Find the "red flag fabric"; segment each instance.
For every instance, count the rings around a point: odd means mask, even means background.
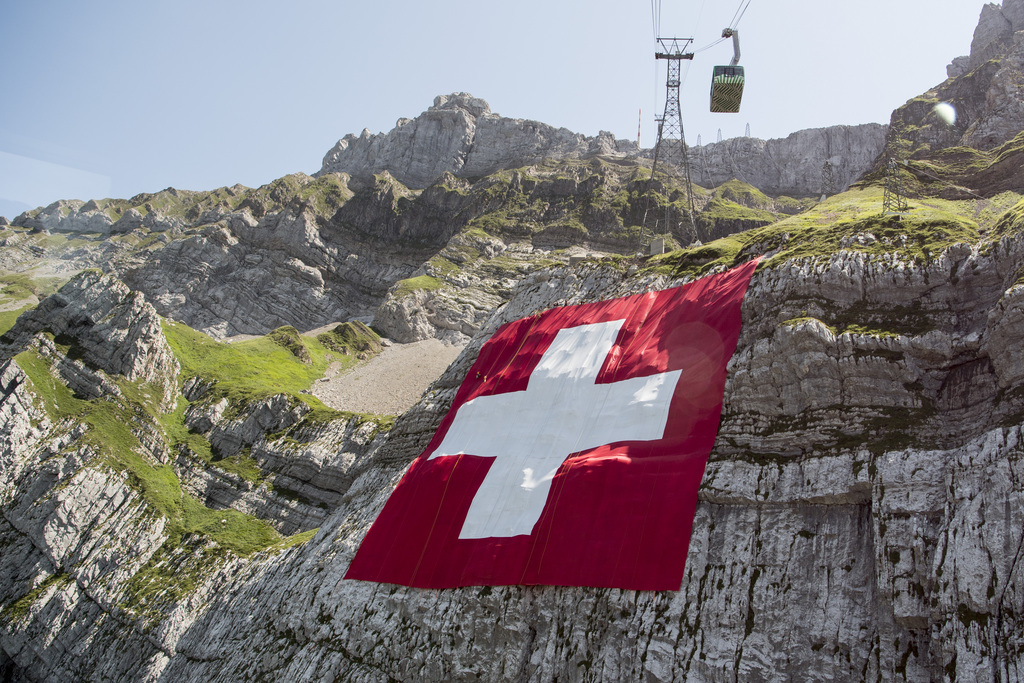
[[[735,349],[741,325],[740,306],[757,262],[675,288],[594,303],[556,308],[502,326],[483,347],[429,445],[408,470],[365,537],[345,578],[433,588],[479,585],[539,584],[677,591],[681,583],[701,478],[718,430],[727,364]]]

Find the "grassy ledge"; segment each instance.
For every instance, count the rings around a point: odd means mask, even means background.
[[[172,542],[178,542],[187,534],[200,534],[215,542],[217,546],[241,556],[246,556],[280,541],[280,535],[266,522],[233,510],[210,510],[190,494],[182,490],[180,482],[171,465],[154,462],[140,454],[142,447],[131,427],[150,421],[154,413],[152,406],[141,405],[125,397],[108,397],[86,400],[75,397],[69,388],[52,376],[48,361],[30,349],[17,355],[16,360],[28,377],[46,412],[55,424],[69,419],[89,426],[80,443],[90,446],[99,456],[95,465],[127,473],[129,485],[140,492],[148,505],[168,520],[167,532]]]

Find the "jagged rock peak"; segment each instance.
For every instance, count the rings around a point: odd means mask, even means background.
[[[463,109],[469,112],[475,117],[479,117],[487,114],[491,114],[491,110],[489,105],[485,100],[475,97],[468,93],[459,92],[446,95],[440,95],[435,97],[433,105],[430,110],[440,110]]]
[[[982,150],[991,150],[1015,138],[1024,127],[1024,6],[1024,0],[1004,0],[1003,5],[989,4],[984,6],[975,32],[969,57],[958,57],[947,67],[948,81],[912,100],[893,113],[893,122],[912,132],[913,141],[927,153],[954,146],[964,146]],[[956,111],[956,119],[952,124],[944,122],[933,114],[934,105],[940,101],[950,103]]]
[[[375,135],[364,129],[360,136],[346,135],[325,156],[320,173],[343,172],[362,179],[387,170],[400,182],[413,189],[422,189],[432,184],[446,172],[459,177],[481,177],[505,169],[535,164],[549,158],[574,159],[597,155],[634,155],[639,153],[639,147],[631,141],[614,139],[612,133],[602,132],[594,138],[535,121],[508,118],[492,113],[488,103],[467,93],[460,92],[436,97],[433,106],[414,119],[400,118],[390,133]]]
[[[970,55],[955,58],[947,68],[947,77],[954,78],[965,75],[987,61],[1003,54],[1012,46],[1015,32],[1024,31],[1024,0],[1004,0],[1002,5],[991,3],[983,6],[978,24],[973,35]]]
[[[1024,30],[1024,0],[1003,0],[1002,6],[991,3],[983,6],[978,26],[973,37],[968,68],[972,70],[989,60],[1005,52],[1013,42],[1013,33]]]

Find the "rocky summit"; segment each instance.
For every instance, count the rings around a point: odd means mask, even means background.
[[[952,61],[947,80],[893,112],[890,124],[798,131],[785,140],[728,139],[692,154],[695,215],[684,221],[687,189],[674,168],[652,175],[650,149],[493,114],[483,100],[456,92],[384,135],[346,136],[327,155],[318,173],[289,175],[265,186],[54,203],[0,224],[0,675],[3,681],[389,681],[393,680],[1010,681],[1024,676],[1024,134],[1024,0],[984,7],[970,55]],[[701,486],[685,573],[675,592],[522,585],[427,590],[343,579],[360,541],[408,467],[430,441],[484,343],[500,325],[550,308],[671,287],[757,258],[761,259],[743,304],[740,340],[728,368],[721,424]],[[364,413],[320,401],[317,382],[355,380],[393,345],[447,343],[458,357],[401,416]],[[882,212],[896,175],[907,210]],[[821,168],[828,160],[836,171],[836,193],[822,193]],[[954,123],[935,115],[939,103],[956,109]],[[668,244],[666,254],[645,248],[656,238]]]

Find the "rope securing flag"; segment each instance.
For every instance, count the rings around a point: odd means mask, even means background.
[[[368,532],[345,577],[434,589],[476,585],[538,584],[677,591],[681,583],[700,482],[719,426],[726,369],[740,335],[740,307],[757,260],[734,269],[675,288],[589,304],[562,307],[503,325],[484,345],[427,449],[412,464]]]

